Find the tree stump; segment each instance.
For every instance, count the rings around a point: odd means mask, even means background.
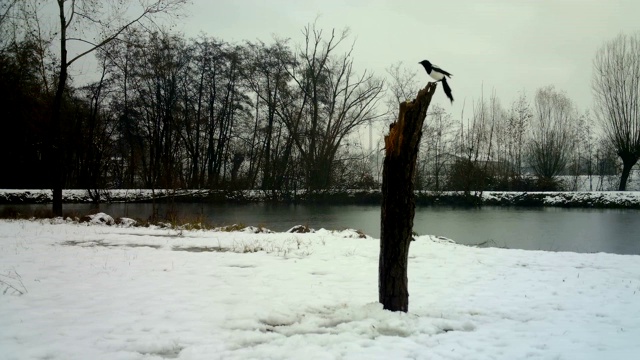
[[[379,302],[383,304],[383,309],[408,312],[408,279],[407,275],[408,253],[413,231],[413,222],[415,210],[414,178],[417,158],[423,125],[431,99],[437,87],[436,83],[429,83],[426,87],[420,91],[413,101],[400,104],[398,120],[390,125],[389,133],[385,138],[385,157],[383,167],[380,250],[379,265]]]

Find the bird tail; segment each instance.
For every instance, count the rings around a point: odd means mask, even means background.
[[[452,95],[452,91],[447,82],[446,78],[444,78],[442,79],[443,89],[446,95],[450,100],[452,103],[454,99]]]

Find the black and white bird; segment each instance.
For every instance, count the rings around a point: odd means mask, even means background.
[[[424,61],[419,62],[425,69],[429,76],[438,82],[441,81],[443,85],[444,92],[451,102],[453,102],[453,98],[451,89],[447,82],[447,77],[451,77],[453,75],[448,72],[431,63],[427,60],[422,60]]]

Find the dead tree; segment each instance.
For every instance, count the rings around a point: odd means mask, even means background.
[[[409,245],[413,234],[413,222],[415,211],[414,178],[417,158],[423,125],[431,99],[437,87],[436,83],[430,83],[419,92],[415,100],[401,103],[397,121],[391,124],[389,133],[385,138],[385,156],[383,168],[380,253],[379,262],[379,302],[383,304],[383,309],[408,312],[408,284],[407,269]]]

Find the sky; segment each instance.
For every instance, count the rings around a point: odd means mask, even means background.
[[[401,62],[416,73],[417,79],[425,85],[429,78],[417,62],[427,59],[454,75],[450,83],[456,101],[450,106],[442,90],[437,93],[435,101],[448,107],[455,117],[459,117],[465,103],[466,116],[470,114],[471,104],[482,96],[488,97],[493,91],[507,108],[523,90],[531,100],[536,89],[549,85],[566,92],[581,112],[591,107],[592,61],[599,47],[619,34],[639,31],[640,2],[636,0],[547,0],[529,1],[493,0],[400,1],[384,0],[194,0],[185,10],[187,16],[179,20],[177,28],[188,36],[197,36],[200,32],[230,42],[254,41],[258,39],[267,42],[275,35],[282,38],[290,38],[293,44],[303,42],[302,28],[317,19],[317,27],[325,30],[349,28],[355,44],[354,54],[356,71],[370,70],[380,76],[386,76],[386,70],[390,65]]]

